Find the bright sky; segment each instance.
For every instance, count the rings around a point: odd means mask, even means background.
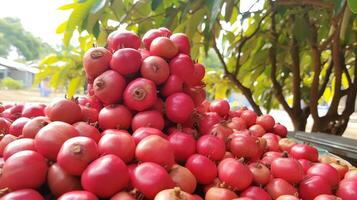
[[[56,28],[60,23],[64,21],[68,18],[69,12],[62,11],[56,9],[60,6],[71,2],[74,0],[0,0],[0,17],[8,17],[6,16],[16,17],[20,19],[25,29],[33,34],[38,37],[52,45],[58,45],[62,43],[62,36],[55,33]]]
[[[62,34],[56,34],[55,31],[59,24],[67,19],[70,12],[66,11],[58,10],[58,7],[65,4],[73,2],[73,0],[0,0],[0,17],[5,17],[7,16],[16,17],[20,19],[25,29],[25,30],[29,31],[46,42],[52,45],[58,45],[62,43]],[[241,1],[241,11],[247,11],[255,1]],[[252,10],[255,10],[262,6],[264,0],[258,0],[261,2],[260,5],[252,7]]]

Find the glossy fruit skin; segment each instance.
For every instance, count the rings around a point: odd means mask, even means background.
[[[226,100],[215,100],[212,102],[211,103],[209,107],[210,112],[215,112],[219,114],[219,115],[223,117],[229,114],[230,108],[229,102]]]
[[[142,39],[142,43],[143,41],[144,47],[148,50],[149,50],[152,42],[155,38],[159,37],[163,37],[165,36],[162,31],[161,31],[157,29],[152,29],[148,31],[144,34],[144,35]]]
[[[113,56],[110,62],[110,65],[111,69],[115,71],[124,76],[137,73],[139,70],[142,63],[142,59],[141,55],[139,51],[131,48],[123,48],[114,52]]]
[[[287,136],[288,132],[286,127],[285,126],[280,124],[281,123],[276,123],[273,128],[272,132],[280,136],[280,137],[284,137],[283,138]]]
[[[205,200],[218,200],[216,199],[225,200],[231,200],[238,197],[237,194],[232,191],[225,188],[213,187],[212,187],[206,192],[205,196]]]
[[[253,175],[253,182],[259,185],[266,185],[270,180],[271,174],[269,168],[264,165],[260,163],[252,163],[248,166]]]
[[[240,162],[232,158],[226,158],[219,163],[218,168],[218,176],[220,180],[231,186],[235,189],[239,191],[243,190],[249,186],[252,183],[253,179],[253,175],[247,166],[246,166]],[[233,177],[241,177],[238,179]]]
[[[165,27],[161,27],[157,29],[160,31],[162,35],[166,37],[170,37],[172,35],[172,31]]]
[[[2,168],[2,174],[0,178],[0,188],[8,187],[11,191],[22,189],[35,189],[42,185],[45,182],[48,168],[46,161],[42,155],[34,151],[26,150],[14,154],[7,159]]]
[[[61,168],[62,168],[71,175],[75,175],[80,176],[85,169],[91,162],[99,157],[99,151],[96,142],[92,139],[87,137],[79,136],[77,137],[71,138],[64,142],[57,156],[57,162]]]
[[[103,107],[103,106],[99,99],[95,96],[92,95],[94,95],[94,91],[93,94],[90,96],[81,96],[76,99],[78,102],[78,104],[84,106],[96,109],[99,112]]]
[[[279,196],[276,200],[302,200],[297,197],[293,195],[281,195],[283,196]]]
[[[158,193],[155,197],[154,200],[175,200],[180,199],[191,200],[195,200],[195,197],[192,195],[186,192],[182,191],[179,187],[175,187],[175,188],[163,190]]]
[[[9,134],[11,134],[15,136],[20,136],[22,133],[23,127],[24,127],[26,123],[30,121],[30,119],[25,117],[21,117],[17,119],[13,122],[12,123],[9,128]]]
[[[134,196],[127,192],[123,191],[121,192],[120,192],[111,197],[111,199],[109,200],[136,200],[136,198]]]
[[[217,113],[213,112],[207,112],[200,118],[199,123],[199,132],[202,134],[208,134],[213,125],[214,125],[220,122],[222,119]]]
[[[141,41],[138,35],[133,32],[129,31],[117,30],[111,33],[110,33],[107,39],[107,42],[109,51],[114,52],[119,49],[124,48],[130,48],[137,49],[140,47],[141,43]]]
[[[278,158],[271,162],[271,172],[274,177],[278,178],[282,178],[293,184],[298,183],[304,178],[304,171],[301,165],[297,160],[290,158]]]
[[[134,116],[131,125],[133,131],[134,131],[141,127],[149,127],[156,128],[162,130],[163,130],[165,123],[162,113],[158,111],[154,110],[145,111],[139,112]]]
[[[245,120],[241,119],[243,118],[237,117],[233,117],[229,123],[226,125],[230,128],[238,131],[247,129],[247,126]]]
[[[357,185],[357,180],[344,180],[339,183],[338,191],[337,189],[336,195],[344,200],[353,200],[357,198],[357,189],[356,191]]]
[[[79,134],[77,130],[71,125],[64,122],[58,122],[53,122],[42,128],[37,134],[35,138],[35,147],[39,153],[40,153],[45,157],[49,159],[54,161],[57,159],[57,155],[63,143],[70,138],[74,137],[79,136]]]
[[[5,148],[3,152],[3,157],[5,161],[12,155],[16,153],[21,151],[28,150],[36,151],[33,139],[25,138],[20,138],[22,139],[18,139],[8,144]]]
[[[268,131],[272,130],[275,125],[275,121],[273,117],[272,116],[268,114],[263,114],[265,115],[258,116],[256,120],[256,124],[258,124],[262,126],[266,131]]]
[[[223,140],[213,135],[205,135],[201,137],[200,137],[198,141],[197,142],[197,151],[198,153],[207,157],[215,161],[217,161],[222,160],[225,154],[225,144]]]
[[[290,152],[291,148],[295,145],[297,144],[296,141],[290,138],[284,138],[280,139],[278,143],[279,145],[280,150],[283,151]]]
[[[35,138],[35,137],[39,130],[50,123],[50,120],[46,117],[40,116],[32,119],[24,125],[23,129],[22,130],[22,136],[25,138]]]
[[[249,126],[253,125],[256,121],[257,117],[257,114],[253,111],[249,110],[245,110],[241,113],[240,117],[245,120],[248,126]]]
[[[205,184],[210,184],[217,176],[218,170],[217,172],[217,167],[214,162],[210,160],[206,157],[202,155],[198,154],[192,154],[188,159],[186,163],[185,167],[189,169],[196,178],[198,183]],[[204,168],[206,170],[201,170]]]
[[[270,200],[272,199],[267,192],[263,189],[259,187],[255,186],[251,186],[246,189],[239,195],[242,197],[248,197],[254,200]]]
[[[293,146],[290,151],[290,156],[296,159],[305,159],[309,160],[313,162],[317,162],[318,160],[318,153],[317,149],[311,146],[304,144],[297,144]]]
[[[24,199],[33,200],[44,200],[40,193],[39,194],[36,190],[30,189],[23,189],[15,191],[9,193],[4,196],[1,197],[0,200],[26,200]]]
[[[317,196],[321,194],[332,194],[331,186],[330,185],[327,180],[319,176],[312,176],[308,178],[303,180],[299,185],[299,193],[301,198],[305,200],[312,200]]]
[[[165,37],[157,37],[151,42],[150,49],[150,54],[152,55],[159,56],[166,59],[170,59],[174,57],[178,52],[179,51],[177,47],[169,38]]]
[[[181,78],[184,82],[188,84],[191,83],[194,78],[194,64],[192,60],[188,55],[184,54],[178,54],[178,55],[171,59],[170,64],[169,62],[170,70],[170,71],[172,75],[176,75]]]
[[[93,108],[92,108],[88,105],[89,106],[84,106],[80,105],[81,110],[82,114],[82,121],[88,122],[90,123],[94,123],[98,121],[98,117],[99,111],[97,109]]]
[[[107,134],[103,135],[98,144],[98,148],[101,155],[112,154],[117,156],[122,159],[125,163],[129,163],[133,160],[135,153],[135,149],[136,145],[134,139],[130,134],[126,133],[114,133],[110,134]],[[115,131],[117,130],[112,130]]]
[[[124,94],[124,104],[129,108],[133,110],[140,111],[146,110],[154,105],[157,99],[156,88],[156,86],[154,82],[150,80],[143,78],[137,78],[129,83],[125,89]]]
[[[160,130],[155,128],[145,127],[140,127],[142,128],[138,128],[132,135],[136,144],[137,144],[143,139],[151,135],[157,135],[163,138],[164,138],[168,137]]]
[[[23,117],[32,118],[40,116],[44,116],[45,115],[44,111],[44,107],[40,105],[36,104],[34,105],[25,105],[22,111],[21,116]]]
[[[160,90],[161,95],[165,97],[167,97],[173,94],[178,92],[182,92],[183,90],[183,86],[184,82],[183,81],[179,76],[175,75],[170,75]]]
[[[342,179],[345,175],[348,172],[349,168],[348,166],[340,162],[336,163],[330,163],[330,165],[338,171],[340,179]]]
[[[49,168],[47,176],[47,183],[51,191],[51,193],[57,197],[67,192],[68,192],[75,190],[79,190],[83,188],[81,188],[80,179],[77,177],[73,176],[69,174],[64,170],[56,163]]]
[[[314,163],[310,161],[305,159],[300,159],[298,160],[302,167],[303,167],[305,174],[306,174],[308,170],[313,164]]]
[[[81,110],[79,106],[75,101],[64,99],[60,99],[56,101],[53,101],[46,109],[46,114],[48,118],[52,121],[60,121],[72,124],[81,120],[82,119],[82,115]]]
[[[249,130],[252,136],[258,137],[262,137],[266,132],[264,128],[260,125],[259,124],[255,124],[251,126],[250,126],[248,130]]]
[[[259,148],[258,144],[258,140],[255,137],[242,135],[235,135],[237,136],[232,136],[232,138],[229,142],[229,148],[233,155],[239,158],[243,157],[246,158],[251,158],[255,156],[258,152]]]
[[[336,187],[338,184],[340,180],[340,177],[338,171],[330,165],[325,163],[316,163],[307,170],[307,175],[312,176],[320,176],[324,178],[329,182],[332,187]]]
[[[298,193],[296,188],[288,182],[286,180],[279,178],[275,178],[271,180],[270,181],[265,188],[266,190],[270,195],[273,199],[277,199],[279,197],[283,195],[292,195],[297,196]]]
[[[191,194],[195,191],[197,183],[195,176],[186,168],[182,166],[175,164],[170,170],[170,176],[175,184],[183,191]]]
[[[227,145],[229,145],[228,142],[229,139],[228,138],[233,134],[233,130],[230,128],[225,125],[227,124],[222,123],[218,123],[214,125],[213,125],[209,131],[209,134],[217,137],[227,143]],[[228,146],[227,147],[228,149]]]
[[[175,33],[170,36],[170,40],[177,46],[180,53],[184,53],[185,54],[190,55],[190,44],[189,39],[187,35],[183,33]]]
[[[97,48],[92,48],[90,49],[84,54],[83,59],[83,67],[86,73],[86,76],[90,83],[91,82],[98,76],[104,72],[109,68],[110,61],[112,58],[112,54],[106,49],[102,47],[95,47]]]
[[[342,199],[334,195],[320,194],[322,195],[318,195],[318,196],[313,199],[315,200],[342,200]]]
[[[161,166],[155,163],[149,162],[145,162],[140,164],[134,169],[132,176],[131,174],[131,182],[135,188],[145,195],[145,197],[149,199],[153,199],[157,195],[156,194],[165,189],[173,188],[175,184],[173,182],[171,178],[165,169]]]
[[[168,118],[172,121],[176,123],[183,123],[187,121],[191,116],[192,113],[194,109],[194,104],[191,97],[184,93],[180,92],[181,93],[175,93],[171,95],[167,98],[165,102],[166,110],[166,114]]]
[[[192,155],[196,152],[196,141],[192,135],[179,131],[175,131],[168,136],[168,140],[174,151],[175,158],[176,162],[184,162]]]
[[[113,104],[105,107],[100,111],[98,119],[99,125],[102,130],[111,129],[127,129],[130,127],[132,120],[132,115],[130,111],[126,106],[117,104]]]
[[[111,70],[107,70],[107,71],[98,76],[94,81],[93,86],[94,93],[97,98],[102,102],[107,105],[116,103],[122,99],[122,95],[125,88],[126,82],[123,76],[118,73],[115,71]]]
[[[346,180],[353,179],[357,180],[357,169],[354,169],[350,170],[345,174],[344,179]]]
[[[105,155],[99,158],[94,161],[86,168],[82,174],[81,179],[81,183],[84,189],[93,193],[98,196],[103,198],[107,198],[122,190],[129,182],[129,175],[127,167],[123,161],[118,157],[114,155],[110,154],[109,155]]]
[[[17,138],[16,136],[9,134],[7,134],[3,136],[0,141],[0,154],[2,158],[4,150],[5,149],[7,145],[16,140]]]
[[[162,166],[167,169],[171,168],[175,162],[174,152],[173,149],[168,141],[159,136],[155,135],[151,135],[151,136],[146,137],[139,142],[135,150],[135,157],[141,162],[153,162],[158,164]]]
[[[86,191],[81,191],[77,190],[79,191],[71,191],[64,194],[57,199],[59,200],[98,200],[98,199],[93,193]]]
[[[82,122],[78,122],[74,124],[73,123],[73,127],[78,131],[80,137],[81,136],[87,137],[92,139],[96,142],[99,142],[101,135],[97,128],[94,127],[94,126],[87,124],[89,123]]]
[[[168,78],[170,74],[170,69],[168,64],[165,60],[160,57],[156,56],[148,56],[143,62],[140,69],[140,74],[141,72],[142,77],[153,81],[156,85],[160,85],[164,83]]]
[[[11,124],[9,121],[4,118],[0,117],[0,134],[4,134],[8,133],[9,129],[9,128]]]

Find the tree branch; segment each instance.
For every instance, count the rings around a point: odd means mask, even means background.
[[[340,100],[341,96],[341,88],[342,70],[344,64],[346,64],[342,62],[342,59],[343,55],[341,54],[340,37],[339,39],[341,25],[339,24],[339,20],[333,20],[331,24],[335,27],[336,31],[334,34],[332,41],[332,57],[334,65],[335,85],[333,98],[330,106],[328,111],[326,115],[329,116],[334,114],[337,113]]]
[[[271,63],[272,69],[270,74],[274,89],[276,98],[277,98],[280,103],[283,107],[286,112],[290,115],[292,115],[292,111],[285,99],[283,93],[283,89],[279,82],[278,82],[276,77],[277,63],[277,46],[276,48],[277,41],[277,37],[275,15],[276,11],[273,11],[271,15],[271,32],[272,42],[272,46],[269,51],[269,58]]]
[[[319,83],[319,78],[321,71],[321,53],[319,49],[318,48],[318,35],[316,26],[312,23],[308,17],[308,19],[310,27],[312,33],[310,39],[310,43],[312,54],[313,64],[313,68],[314,74],[310,92],[310,111],[315,123],[320,120],[318,113],[318,103],[319,97],[318,99]]]
[[[318,98],[319,100],[322,96],[325,90],[330,79],[330,76],[332,72],[333,67],[333,63],[331,59],[328,66],[328,67],[326,71],[326,73],[322,84],[319,90],[318,94]]]
[[[308,5],[315,6],[323,8],[327,8],[332,9],[334,5],[334,4],[330,2],[326,2],[321,0],[298,0],[300,1],[292,0],[278,0],[277,3],[283,5],[295,5],[293,6],[300,5]]]
[[[228,71],[228,68],[223,56],[219,50],[215,41],[215,38],[213,41],[213,48],[219,58],[220,62],[222,63],[225,75],[234,83],[247,99],[254,110],[259,116],[260,114],[261,116],[262,112],[260,108],[255,102],[253,98],[252,91],[248,88],[243,85],[233,74]]]
[[[355,111],[355,104],[357,93],[357,47],[355,47],[354,54],[355,54],[354,73],[354,77],[353,84],[347,89],[350,89],[349,93],[347,94],[347,98],[345,104],[345,108],[341,116],[347,120],[351,114]],[[355,34],[355,35],[357,39],[357,34]]]
[[[300,64],[299,49],[299,45],[295,36],[294,34],[292,37],[292,44],[290,48],[290,52],[293,63],[292,67],[293,81],[293,105],[292,109],[296,111],[295,112],[301,111],[301,97],[300,86],[301,82],[300,71]],[[294,17],[293,15],[293,19],[294,21]]]
[[[261,25],[264,20],[271,12],[272,11],[269,11],[263,16],[262,17],[258,23],[257,27],[256,28],[253,32],[253,33],[248,36],[242,38],[240,42],[238,45],[237,50],[238,48],[238,53],[236,63],[235,72],[234,70],[234,75],[237,76],[239,72],[239,70],[241,66],[240,61],[241,57],[242,49],[247,41],[251,39],[251,38],[257,34],[260,29]]]

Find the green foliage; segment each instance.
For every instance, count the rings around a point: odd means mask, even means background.
[[[348,4],[350,8],[353,13],[357,13],[357,1],[355,0],[348,0]]]
[[[49,85],[55,89],[66,89],[68,97],[72,97],[76,92],[84,90],[85,79],[84,72],[82,64],[82,58],[84,53],[95,43],[95,39],[89,35],[84,35],[79,37],[79,48],[69,47],[62,47],[62,50],[55,54],[51,54],[44,58],[39,62],[39,72],[36,76],[34,85],[37,85],[41,80],[50,79]]]
[[[7,77],[3,79],[0,82],[0,88],[4,89],[17,90],[22,89],[23,87],[23,83],[21,81],[15,80],[9,77]]]
[[[14,46],[20,54],[27,60],[32,60],[37,59],[44,55],[54,51],[48,44],[43,42],[24,29],[19,19],[6,17],[7,18],[0,18],[0,56],[6,57],[9,52],[11,47]]]

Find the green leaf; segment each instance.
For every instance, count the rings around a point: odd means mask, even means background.
[[[234,6],[234,0],[228,0],[226,1],[225,14],[225,21],[228,22],[230,21],[232,14]]]
[[[120,20],[121,16],[125,14],[127,9],[123,1],[121,0],[113,0],[111,4],[111,9],[113,10],[115,17],[116,15],[117,20]]]
[[[59,25],[56,30],[56,33],[59,34],[64,33],[66,29],[68,21],[65,21]]]
[[[65,10],[74,9],[77,5],[77,3],[69,3],[71,4],[66,4],[62,6],[61,6],[57,9],[61,10]]]
[[[212,0],[210,0],[208,4],[208,5],[210,9],[210,16],[209,25],[208,29],[211,30],[216,22],[216,20],[219,15],[221,11],[222,5],[224,1],[222,0],[214,0],[212,3]]]
[[[67,25],[66,30],[64,33],[64,39],[63,41],[65,46],[68,46],[72,37],[73,33],[74,32],[76,28],[81,27],[84,20],[87,17],[91,7],[92,7],[95,2],[95,0],[88,0],[86,1],[78,4],[78,6],[74,9],[69,18],[68,21]]]
[[[75,94],[79,87],[80,87],[82,79],[81,77],[76,77],[72,79],[71,79],[68,87],[67,96],[70,98],[72,98]]]
[[[106,0],[96,0],[96,2],[90,10],[89,14],[87,18],[86,30],[90,33],[92,33],[93,32],[96,37],[98,36],[99,32],[99,25],[98,21],[101,17],[106,7],[108,1]],[[92,30],[95,28],[96,28],[96,30]],[[96,26],[98,27],[95,27]]]
[[[311,36],[311,31],[309,26],[307,22],[306,23],[306,19],[301,16],[296,16],[295,21],[293,28],[293,33],[295,37],[296,37],[299,42],[303,42],[306,39]]]
[[[356,14],[357,12],[357,1],[355,0],[348,0],[348,5],[352,12]]]
[[[334,14],[336,15],[341,11],[344,6],[346,1],[344,0],[332,0],[334,4]]]
[[[162,3],[162,0],[152,0],[151,4],[151,8],[154,12],[156,10],[158,6]]]

